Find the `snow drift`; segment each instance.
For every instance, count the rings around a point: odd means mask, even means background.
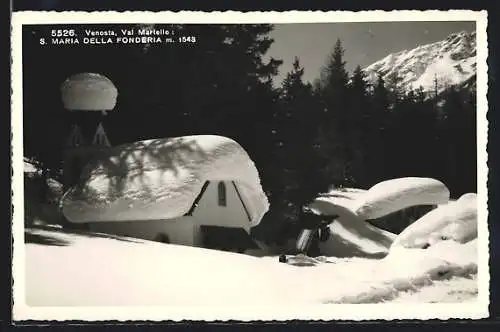
[[[348,258],[329,258],[327,263],[309,267],[301,267],[278,263],[277,257],[258,258],[245,255],[191,247],[158,243],[123,237],[112,237],[102,234],[85,233],[77,234],[62,230],[32,229],[26,247],[26,304],[32,306],[143,306],[147,305],[168,306],[233,306],[278,305],[285,306],[331,303],[375,303],[391,300],[408,291],[417,291],[437,281],[455,276],[465,278],[477,272],[475,240],[463,245],[452,241],[424,250],[412,250],[403,248],[382,259]]]
[[[103,155],[88,164],[83,171],[78,185],[68,191],[61,203],[62,210],[67,219],[73,222],[106,221],[122,221],[178,218],[188,212],[206,181],[226,180],[235,181],[251,215],[251,226],[257,225],[267,210],[269,205],[261,186],[258,171],[249,156],[239,144],[228,138],[210,135],[201,135],[140,141],[111,148]]]
[[[387,253],[395,235],[371,225],[362,218],[352,211],[351,206],[353,203],[352,197],[346,196],[342,197],[319,197],[309,205],[311,210],[322,215],[331,216],[337,215],[339,216],[329,227],[330,235],[328,240],[324,242],[320,242],[320,249],[323,254],[328,256],[343,257],[382,257]]]
[[[449,190],[442,182],[429,178],[407,177],[380,182],[367,190],[345,188],[331,191],[321,195],[310,204],[309,208],[316,213],[327,216],[339,215],[338,219],[329,226],[330,236],[328,240],[320,243],[320,249],[323,254],[339,257],[382,257],[386,255],[397,235],[370,224],[366,221],[380,218],[409,207],[424,205],[437,205],[449,202]]]
[[[465,194],[458,200],[438,207],[428,213],[404,230],[395,240],[391,247],[423,248],[434,245],[435,243],[446,240],[453,240],[460,243],[465,243],[477,238],[477,202],[475,198],[475,194]]]
[[[392,213],[412,206],[427,205],[437,205],[449,202],[450,193],[447,187],[441,182],[437,180],[429,178],[405,177],[381,182],[370,188],[367,192],[363,194],[362,198],[354,212],[365,220],[376,219]]]

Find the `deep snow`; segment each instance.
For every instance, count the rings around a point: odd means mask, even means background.
[[[354,212],[369,191],[345,189],[323,195],[310,205],[312,209],[327,215],[338,214],[340,218],[330,226],[331,238],[321,245],[326,257],[295,259],[300,264],[294,265],[278,263],[278,256],[259,257],[177,245],[171,245],[103,234],[81,232],[77,233],[51,226],[39,226],[25,230],[26,258],[25,272],[27,304],[31,306],[229,306],[305,305],[347,303],[416,302],[447,302],[474,301],[477,297],[477,239],[464,244],[454,241],[441,241],[426,249],[412,249],[391,245],[397,236],[371,225]],[[476,194],[466,194],[457,201],[468,207],[475,205]]]
[[[450,239],[461,243],[465,243],[477,238],[477,230],[478,226],[477,213],[477,202],[475,194],[465,194],[456,201],[449,202],[431,211],[409,226],[397,237],[392,245],[394,247],[400,246],[409,247],[420,247],[432,245],[443,240]]]
[[[350,257],[354,256],[369,257],[385,257],[397,235],[369,224],[366,220],[379,218],[412,206],[425,205],[437,205],[449,202],[449,191],[443,183],[437,180],[428,178],[407,177],[384,181],[367,190],[346,189],[338,190],[333,190],[316,198],[309,206],[312,211],[319,214],[330,216],[336,215],[339,217],[329,226],[330,238],[325,242],[320,242],[320,250],[326,255],[340,257]]]
[[[400,293],[397,297],[387,302],[400,303],[410,303],[408,302],[420,303],[424,302],[429,303],[444,303],[476,301],[478,293],[477,280],[477,275],[473,275],[469,277],[453,277],[450,279],[435,281],[431,284],[420,289]]]
[[[320,242],[320,249],[322,253],[329,256],[344,257],[383,257],[387,253],[395,235],[373,226],[368,223],[356,214],[350,209],[352,202],[349,198],[343,197],[319,197],[314,202],[309,205],[312,210],[327,216],[337,215],[339,217],[329,226],[330,236],[326,242]]]
[[[476,254],[476,241],[464,245],[449,241],[425,250],[401,248],[382,259],[352,258],[328,258],[329,263],[325,262],[311,267],[301,267],[279,263],[277,257],[267,257],[259,258],[245,255],[184,246],[171,245],[134,239],[95,234],[73,234],[57,229],[28,229],[26,251],[26,285],[27,305],[34,306],[142,306],[148,305],[165,306],[193,305],[197,306],[308,305],[331,303],[375,303],[397,299],[406,292],[415,292],[438,281],[452,277],[471,278],[477,273]]]
[[[257,225],[270,206],[262,189],[258,172],[254,164],[244,149],[236,142],[228,138],[211,135],[193,136],[147,140],[110,148],[106,154],[91,162],[82,172],[81,183],[66,194],[62,206],[64,215],[72,222],[143,220],[159,219],[163,220],[182,216],[188,211],[200,192],[205,181],[234,180],[245,202],[251,216],[251,226]]]
[[[447,203],[450,197],[450,193],[447,187],[441,182],[435,179],[430,178],[408,177],[386,180],[379,183],[370,188],[358,201],[358,206],[355,207],[355,213],[366,220],[379,218],[400,210],[413,206],[426,205],[437,205]]]
[[[379,218],[404,209],[409,207],[423,205],[436,205],[448,204],[450,197],[450,193],[445,184],[438,180],[430,178],[416,177],[404,177],[383,181],[373,186],[367,190],[362,189],[350,188],[334,189],[329,192],[324,194],[320,194],[317,200],[322,201],[327,201],[335,205],[340,206],[348,210],[353,214],[364,220],[371,220]]]

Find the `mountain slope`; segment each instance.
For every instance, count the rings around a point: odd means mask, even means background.
[[[411,50],[405,50],[391,54],[363,69],[367,75],[367,80],[372,83],[376,82],[378,75],[381,74],[385,81],[389,81],[394,77],[400,77],[400,87],[407,91],[411,89],[417,89],[421,86],[426,92],[434,91],[436,87],[436,79],[438,92],[440,92],[450,86],[455,85],[460,85],[474,77],[476,73],[476,33],[463,31],[458,33],[454,33],[450,35],[444,40],[425,45],[419,46]]]

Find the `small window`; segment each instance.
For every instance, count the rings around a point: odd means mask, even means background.
[[[227,204],[226,191],[226,187],[224,182],[219,182],[218,187],[218,202],[219,206],[226,206]]]

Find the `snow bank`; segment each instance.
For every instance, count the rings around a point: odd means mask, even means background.
[[[477,194],[475,193],[467,193],[463,195],[457,200],[460,202],[470,201],[471,203],[476,204],[477,200]]]
[[[257,225],[268,208],[268,201],[262,189],[257,169],[248,155],[240,145],[232,140],[224,137],[207,135],[149,140],[113,147],[103,156],[87,165],[82,173],[79,185],[69,191],[62,202],[63,213],[71,222],[145,220],[175,218],[183,215],[188,211],[207,180],[234,180],[246,204],[252,219],[251,226]]]
[[[277,257],[258,258],[245,255],[191,247],[164,244],[121,237],[112,237],[102,234],[69,234],[62,230],[32,230],[33,242],[26,244],[26,285],[27,305],[34,306],[142,306],[148,305],[165,306],[212,306],[227,305],[236,306],[269,305],[274,306],[305,305],[329,303],[375,303],[394,299],[404,292],[416,291],[437,281],[455,276],[468,277],[478,269],[472,259],[476,256],[475,241],[463,245],[452,241],[424,250],[404,249],[392,252],[385,259],[339,258],[329,258],[327,263],[303,267],[278,263]]]
[[[381,182],[375,185],[362,195],[363,197],[355,211],[358,215],[366,220],[376,219],[392,213],[412,206],[425,205],[436,205],[448,202],[450,194],[448,188],[441,182],[437,180],[429,178],[405,177]]]
[[[477,237],[477,202],[474,194],[466,194],[456,201],[438,207],[425,215],[404,230],[395,240],[392,246],[395,247],[401,246],[411,248],[420,248],[430,246],[440,241],[447,240],[453,240],[461,243],[465,243],[474,239]]]
[[[351,206],[353,200],[336,197],[320,197],[309,205],[312,211],[327,216],[338,215],[339,217],[329,226],[330,236],[326,242],[320,242],[320,249],[323,254],[328,256],[343,257],[380,257],[386,254],[395,236],[394,234],[390,233],[371,225],[352,211]]]
[[[394,303],[460,303],[477,301],[478,291],[478,284],[477,275],[473,275],[469,277],[453,277],[450,279],[433,281],[431,284],[420,289],[403,292],[389,302]]]
[[[368,190],[359,190],[351,189],[333,190],[328,193],[320,195],[309,207],[318,214],[327,215],[339,215],[339,219],[329,226],[331,234],[329,240],[320,244],[320,248],[325,254],[340,257],[383,257],[389,250],[397,235],[381,229],[366,222],[366,220],[374,220],[409,207],[423,205],[436,205],[449,203],[449,191],[443,183],[437,180],[429,178],[406,177],[380,182]],[[446,231],[450,233],[461,231],[451,227]],[[471,199],[471,197],[464,197],[463,199]]]
[[[210,305],[245,305],[284,304],[287,300],[286,291],[280,287],[279,279],[287,267],[275,262],[264,262],[257,258],[225,252],[178,245],[168,245],[129,238],[117,237],[108,238],[104,235],[96,234],[67,234],[60,232],[35,231],[36,235],[53,245],[28,244],[26,248],[26,284],[27,304],[31,306],[132,306],[155,305],[159,306]]]

